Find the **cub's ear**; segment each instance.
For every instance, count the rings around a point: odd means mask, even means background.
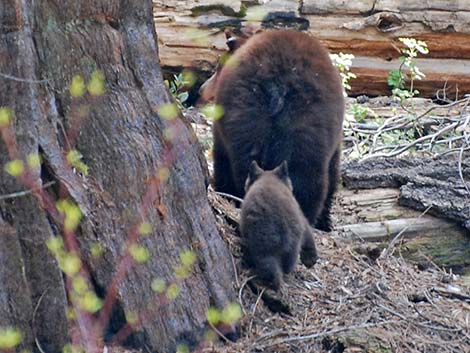
[[[249,172],[245,182],[245,193],[249,191],[248,190],[251,186],[260,176],[263,172],[263,168],[262,170],[258,165],[257,162],[253,160],[250,165]]]
[[[289,176],[288,167],[287,161],[284,160],[280,165],[273,170],[273,174],[277,176],[292,192],[293,188],[292,182]]]
[[[263,169],[261,169],[255,160],[253,160],[250,165],[249,174],[250,181],[253,182],[263,173]]]
[[[284,160],[280,165],[273,170],[273,173],[280,178],[280,179],[285,180],[289,178],[288,166],[287,161]]]

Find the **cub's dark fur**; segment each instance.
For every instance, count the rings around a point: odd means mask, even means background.
[[[244,245],[244,259],[246,264],[253,269],[259,282],[276,290],[280,287],[283,274],[290,273],[293,269],[300,253],[302,262],[309,267],[313,266],[317,259],[317,255],[311,227],[302,212],[292,193],[292,185],[288,173],[286,161],[272,171],[262,171],[254,160],[251,165],[246,183],[247,192],[241,210],[240,229]]]
[[[214,145],[214,181],[216,190],[243,197],[244,193],[243,187],[251,161],[256,160],[263,169],[273,169],[284,160],[288,161],[294,195],[311,224],[322,230],[331,231],[330,208],[338,180],[344,109],[343,90],[338,72],[333,66],[326,50],[318,41],[305,33],[289,30],[277,30],[255,34],[236,50],[228,61],[206,87],[207,92],[214,91],[215,103],[223,106],[225,115],[213,125]]]

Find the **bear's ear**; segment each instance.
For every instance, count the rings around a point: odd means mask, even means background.
[[[261,174],[263,173],[263,169],[261,169],[255,160],[253,160],[250,165],[249,173],[249,177],[252,184],[256,179],[258,179]]]
[[[226,44],[228,48],[230,53],[232,53],[238,48],[237,43],[237,39],[234,37],[230,37],[226,39]]]
[[[273,173],[277,176],[282,180],[287,180],[289,177],[288,166],[287,161],[284,160],[280,165],[273,170]]]

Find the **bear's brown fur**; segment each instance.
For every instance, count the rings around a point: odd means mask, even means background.
[[[300,253],[302,262],[310,268],[317,260],[317,255],[312,230],[309,224],[292,193],[292,185],[288,173],[287,163],[285,161],[272,171],[262,171],[254,160],[251,165],[246,183],[246,195],[242,205],[240,223],[240,228],[244,249],[244,259],[248,267],[252,268],[260,283],[276,290],[281,286],[283,274],[289,274],[293,269]]]
[[[276,30],[255,34],[236,50],[206,89],[215,92],[215,103],[223,106],[224,114],[213,126],[214,147],[213,152],[215,190],[243,197],[244,193],[243,187],[252,160],[256,160],[263,169],[273,169],[284,160],[288,161],[294,194],[305,215],[313,226],[326,231],[331,230],[330,210],[333,197],[338,181],[344,103],[343,90],[338,72],[332,64],[327,52],[318,40],[304,33],[291,30]]]

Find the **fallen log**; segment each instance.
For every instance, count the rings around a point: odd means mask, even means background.
[[[391,158],[380,158],[368,160],[361,162],[348,162],[343,167],[342,176],[345,186],[349,188],[358,188],[369,189],[381,187],[393,187],[400,188],[399,203],[420,210],[429,208],[429,213],[457,222],[465,228],[470,231],[470,194],[469,190],[470,170],[470,154],[466,153],[461,161],[456,157],[429,158],[421,157]]]
[[[193,68],[203,81],[210,75],[225,47],[224,28],[228,27],[240,29],[248,26],[255,30],[259,28],[284,27],[306,30],[319,38],[331,52],[353,53],[358,59],[353,61],[352,71],[359,77],[351,82],[351,95],[382,95],[391,93],[386,82],[389,71],[399,67],[397,59],[401,55],[399,37],[413,37],[427,42],[430,52],[417,65],[427,76],[416,84],[422,96],[433,97],[446,83],[447,95],[454,97],[456,93],[462,94],[470,91],[470,73],[468,68],[470,59],[470,11],[465,1],[451,2],[437,0],[404,2],[395,0],[378,1],[368,0],[349,2],[330,0],[322,2],[281,0],[267,1],[261,6],[251,6],[257,2],[249,1],[242,6],[240,1],[225,2],[214,0],[194,1],[173,1],[154,1],[154,15],[159,41],[161,63],[167,74],[179,71],[183,68]]]
[[[443,220],[431,217],[425,217],[421,218],[417,217],[415,218],[410,218],[389,220],[381,222],[372,222],[344,225],[335,228],[340,234],[340,235],[350,240],[373,241],[384,241],[392,239],[395,236],[400,233],[405,237],[426,233],[432,233],[441,232],[456,228],[454,224]]]

